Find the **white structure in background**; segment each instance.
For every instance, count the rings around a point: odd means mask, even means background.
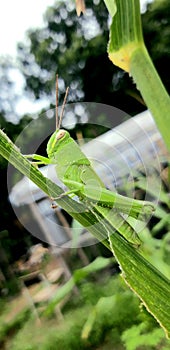
[[[160,168],[160,158],[166,154],[165,148],[160,135],[156,127],[152,117],[149,111],[145,111],[121,124],[113,129],[82,146],[83,151],[92,161],[94,168],[101,178],[105,183],[106,187],[110,189],[122,187],[126,189],[127,183],[132,182],[133,186],[134,171],[141,170],[144,175],[150,179],[149,186],[155,186],[155,175],[158,178],[157,174],[151,170],[151,168],[159,172]],[[55,211],[51,210],[50,200],[37,186],[25,177],[13,187],[9,197],[17,216],[24,226],[36,236],[52,245],[62,248],[72,246],[72,234],[69,226],[64,216],[59,209]],[[48,176],[53,182],[58,183],[54,166],[50,165],[41,168],[42,173],[46,176],[48,170]],[[80,247],[93,244],[95,240],[90,234],[84,233],[76,244]],[[133,196],[133,187],[132,192],[127,194]],[[30,217],[28,213],[30,208]],[[25,210],[21,210],[24,206]]]

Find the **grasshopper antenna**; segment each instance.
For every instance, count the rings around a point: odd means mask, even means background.
[[[59,127],[59,123],[58,110],[58,73],[56,76],[56,129],[60,128]]]
[[[69,90],[69,87],[67,87],[64,99],[61,111],[60,118],[58,125],[59,130],[61,125],[61,124],[64,112],[64,110],[66,103],[67,98]]]

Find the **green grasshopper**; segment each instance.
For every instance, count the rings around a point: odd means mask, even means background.
[[[47,146],[47,152],[48,158],[36,154],[30,155],[26,155],[26,157],[36,161],[36,164],[56,164],[57,177],[70,189],[59,196],[67,195],[78,196],[79,200],[85,203],[97,218],[102,220],[102,218],[108,220],[117,231],[127,240],[131,243],[139,245],[141,242],[137,234],[130,224],[125,220],[122,214],[126,214],[132,217],[141,219],[144,215],[150,215],[154,210],[154,205],[149,202],[132,199],[106,189],[104,184],[96,173],[95,173],[89,160],[85,155],[77,144],[66,130],[60,129],[64,108],[68,93],[68,88],[67,88],[61,112],[60,121],[58,117],[58,78],[56,81],[56,130],[49,139]]]

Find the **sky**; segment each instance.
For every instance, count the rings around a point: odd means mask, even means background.
[[[1,1],[0,8],[0,55],[9,54],[12,56],[16,56],[16,48],[17,42],[24,40],[24,34],[28,28],[32,28],[41,27],[43,24],[43,14],[48,6],[53,6],[54,0],[7,0]]]
[[[15,59],[17,55],[17,42],[24,42],[25,38],[25,34],[28,29],[42,27],[43,25],[43,15],[46,11],[47,7],[52,5],[57,1],[53,0],[1,0],[0,9],[0,56],[9,55]],[[39,101],[41,102],[30,101],[30,99],[23,97],[16,106],[16,115],[19,114],[20,116],[29,111],[31,113],[35,113],[37,112],[47,105],[47,101]],[[13,76],[12,79],[15,83],[16,87],[14,88],[22,94],[24,83],[24,79],[22,75],[17,71],[12,71]],[[143,13],[145,6],[146,2],[151,2],[154,0],[140,0],[141,4],[141,10]]]

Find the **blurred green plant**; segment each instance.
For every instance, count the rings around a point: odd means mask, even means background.
[[[61,302],[73,289],[79,283],[90,274],[107,267],[112,261],[113,263],[113,258],[107,259],[100,257],[98,257],[91,263],[85,267],[74,271],[72,276],[69,281],[64,284],[57,292],[53,297],[46,308],[43,312],[43,315],[50,317],[53,314],[57,304]]]
[[[156,349],[156,348],[164,350],[168,350],[170,345],[169,341],[166,341],[164,337],[163,330],[158,328],[150,329],[148,329],[148,324],[147,322],[143,322],[138,325],[134,325],[129,329],[123,332],[122,336],[121,338],[125,346],[126,350],[135,350],[142,347],[142,349]]]
[[[5,322],[1,317],[0,324],[0,346],[4,347],[3,346],[3,345],[7,339],[12,333],[13,335],[16,333],[24,326],[25,322],[27,322],[31,315],[31,310],[27,308],[18,313],[11,321]]]
[[[135,187],[135,191],[137,198],[145,198],[146,194],[150,196],[150,198],[153,202],[157,202],[156,209],[147,227],[141,230],[140,236],[143,243],[140,250],[141,254],[153,265],[166,276],[170,279],[170,260],[169,256],[170,246],[170,239],[169,241],[170,233],[170,216],[169,212],[170,206],[170,201],[169,196],[170,186],[168,176],[169,171],[169,167],[167,164],[166,166],[162,164],[162,168],[160,173],[156,172],[153,180],[154,182],[154,186],[148,186],[148,180],[140,169],[137,171],[132,171],[133,177],[134,177],[133,190]],[[131,189],[130,182],[124,191]],[[133,226],[133,219],[129,219],[130,222]],[[160,178],[161,180],[161,187],[160,184]],[[158,191],[159,193],[159,199],[158,196]]]
[[[155,118],[167,145],[169,148],[169,106],[169,98],[153,66],[143,45],[141,34],[140,16],[139,9],[139,2],[125,1],[120,0],[117,4],[118,6],[116,14],[116,18],[111,27],[111,39],[109,49],[110,55],[113,61],[122,63],[120,66],[130,72],[133,76]],[[159,322],[169,334],[170,330],[168,294],[170,290],[169,285],[169,281],[149,264],[137,251],[116,232],[112,235],[112,228],[106,221],[96,235],[93,226],[90,231],[100,239],[100,233],[105,238],[103,242],[115,255],[122,268],[124,278],[130,286],[140,297],[146,306]],[[1,141],[0,146],[2,155],[7,158],[10,162],[26,175],[30,177],[36,184],[48,194],[50,188],[55,197],[61,193],[59,188],[43,177],[37,169],[31,168],[24,158],[12,144],[8,138],[1,131]],[[96,217],[90,213],[86,213],[83,215],[76,215],[80,222],[86,225],[96,222]],[[77,204],[67,197],[66,200],[59,200],[70,213]],[[67,288],[71,290],[74,281],[69,282],[70,284],[65,286],[67,293]],[[115,60],[115,45],[118,52]],[[112,6],[111,5],[111,14],[115,16],[115,8],[112,14]],[[121,50],[121,45],[125,45],[125,49]],[[107,239],[109,231],[109,242]],[[136,22],[136,26],[131,26]],[[114,36],[115,32],[119,35]],[[147,73],[145,77],[145,68]],[[74,276],[79,279],[80,276]],[[148,79],[151,74],[152,78]],[[151,85],[147,84],[151,81]],[[112,3],[108,0],[107,3]]]
[[[147,350],[153,349],[149,344],[153,343],[153,334],[157,335],[154,344],[159,345],[159,349],[163,350],[169,343],[162,330],[160,330],[157,324],[144,307],[139,308],[139,299],[128,288],[119,276],[110,277],[110,275],[100,274],[100,280],[95,283],[95,289],[93,282],[89,282],[87,278],[79,284],[79,289],[80,293],[73,305],[65,308],[63,313],[64,317],[63,321],[54,319],[46,320],[42,320],[41,327],[35,327],[33,319],[29,319],[22,328],[15,334],[14,338],[7,342],[7,350],[37,350],[38,347],[44,350],[58,349],[67,350],[83,350],[87,349],[91,350],[95,348],[108,349],[118,349],[123,350],[128,342],[125,331],[130,332],[129,344],[134,339],[133,344],[139,345],[143,344],[140,338],[142,334],[142,329],[145,330]],[[145,324],[145,329],[142,325]]]

